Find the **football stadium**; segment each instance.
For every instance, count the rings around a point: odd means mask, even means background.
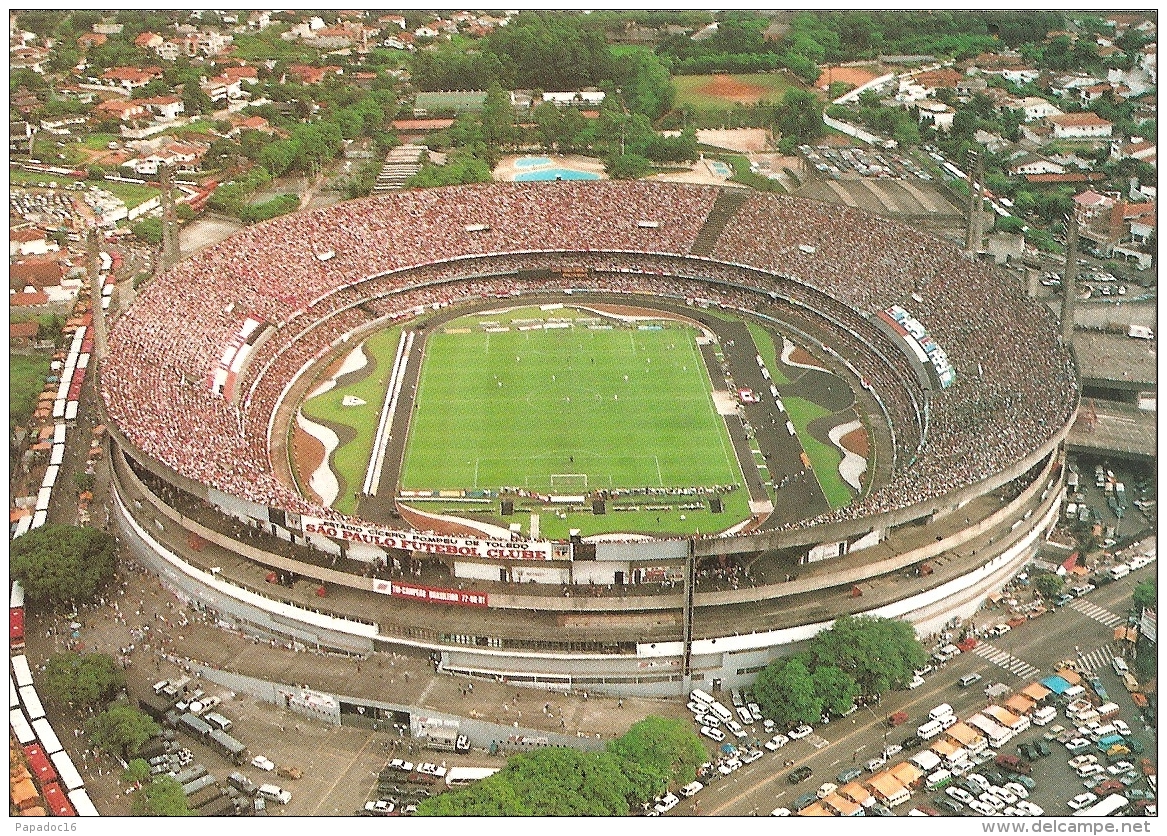
[[[261,223],[196,254],[153,281],[111,326],[99,384],[110,434],[119,528],[164,581],[233,629],[335,651],[426,653],[438,670],[538,687],[663,696],[742,683],[847,612],[908,619],[923,636],[967,615],[1029,559],[1057,517],[1065,439],[1080,395],[1073,363],[1048,309],[1027,297],[1019,280],[939,239],[855,209],[776,195],[653,182],[565,181],[448,187],[359,200]]]

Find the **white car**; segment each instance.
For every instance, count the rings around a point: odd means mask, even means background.
[[[1097,763],[1097,756],[1092,754],[1088,754],[1086,755],[1078,755],[1071,759],[1067,762],[1071,769],[1075,769],[1075,770],[1088,765]]]
[[[1117,776],[1134,768],[1133,764],[1127,761],[1119,761],[1106,769],[1109,774]]]
[[[767,718],[763,718],[762,722],[764,730],[768,733],[773,733],[775,728],[775,722]]]
[[[726,721],[726,726],[735,737],[739,739],[743,739],[747,737],[747,734],[740,724],[733,720]]]
[[[884,748],[882,755],[886,760],[903,751],[903,747],[898,744],[891,744]]]
[[[1019,799],[1028,799],[1028,791],[1022,784],[1015,782],[1008,782],[1003,787]]]
[[[986,816],[993,816],[998,815],[998,808],[977,799],[968,802],[968,807],[979,814]]]
[[[908,689],[914,689],[919,687],[925,684],[924,678],[916,674],[908,684]]]
[[[264,771],[273,771],[275,768],[275,764],[263,755],[258,755],[253,758],[251,762],[253,766]]]
[[[776,734],[764,744],[766,749],[770,751],[775,751],[790,742],[789,739],[785,734]]]
[[[1007,805],[1013,805],[1020,799],[1016,794],[1005,788],[999,787],[993,787],[988,792],[995,796]]]
[[[784,807],[780,807],[773,810],[769,815],[776,817],[788,817],[792,815],[790,810]]]
[[[1022,800],[1017,802],[1016,806],[1019,811],[1029,816],[1042,816],[1044,813],[1044,809],[1037,805],[1027,800]]]
[[[817,792],[817,798],[822,799],[835,792],[838,788],[836,784],[828,782],[821,785]]]
[[[695,715],[704,714],[707,707],[695,701],[689,701],[687,704],[687,708]]]
[[[412,772],[414,769],[414,764],[410,762],[399,759],[393,759],[388,764],[388,768],[405,772]]]
[[[1088,764],[1077,769],[1076,772],[1079,778],[1088,778],[1092,776],[1104,773],[1104,768],[1099,764]]]
[[[422,763],[417,766],[417,772],[419,773],[432,775],[436,777],[441,778],[445,776],[447,771],[446,768],[432,763]]]
[[[749,710],[746,707],[742,706],[736,709],[737,714],[743,724],[749,725],[754,723],[754,719]]]
[[[1005,805],[1004,801],[994,794],[990,792],[985,792],[978,795],[978,800],[985,805],[991,808],[994,812],[1003,809]]]
[[[970,781],[980,787],[981,791],[987,792],[991,789],[992,785],[983,775],[973,773],[967,776],[967,780]]]
[[[1094,793],[1086,792],[1076,796],[1066,804],[1073,810],[1078,810],[1089,806],[1097,801],[1097,797]]]
[[[707,726],[702,726],[700,730],[701,734],[717,742],[721,742],[725,740],[725,734],[719,729]]]
[[[949,786],[945,788],[945,793],[950,797],[957,801],[967,804],[975,800],[971,794],[962,788],[954,786]]]
[[[713,714],[704,714],[696,716],[694,720],[698,725],[712,726],[716,727],[720,726],[721,722],[720,718]]]
[[[870,760],[865,764],[865,768],[871,773],[875,773],[886,764],[886,758],[882,757],[878,757]]]
[[[704,785],[701,781],[694,781],[680,788],[679,792],[683,797],[688,798],[696,794],[703,789]]]
[[[803,724],[788,733],[790,738],[794,740],[805,738],[813,733],[813,727]]]
[[[749,764],[761,758],[763,755],[762,751],[758,749],[752,749],[745,754],[741,756],[741,759],[744,764]]]
[[[675,808],[680,801],[673,793],[667,793],[663,796],[659,797],[653,809],[657,812],[663,814]]]
[[[1116,719],[1111,721],[1118,733],[1124,736],[1129,736],[1131,732],[1130,728],[1126,722]]]
[[[757,704],[752,702],[747,704],[747,707],[755,721],[763,721],[763,717],[760,710],[760,706]]]

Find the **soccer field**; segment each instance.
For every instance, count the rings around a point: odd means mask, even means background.
[[[687,487],[738,484],[742,481],[723,420],[714,409],[709,379],[695,343],[696,330],[676,323],[664,322],[657,331],[621,326],[598,328],[575,322],[571,327],[489,333],[476,323],[464,319],[428,336],[402,474],[402,488],[413,490],[446,490],[512,487],[574,495],[597,489],[645,487]],[[557,310],[556,319],[585,316],[580,310]],[[538,319],[540,310],[512,313]]]

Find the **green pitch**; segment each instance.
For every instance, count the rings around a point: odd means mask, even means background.
[[[509,313],[506,318],[481,316],[454,321],[428,337],[402,475],[402,488],[424,490],[517,487],[571,495],[597,489],[644,487],[677,487],[741,484],[741,476],[723,420],[715,411],[709,379],[689,327],[665,322],[659,330],[640,330],[620,325],[602,331],[581,325],[553,330],[486,332],[479,323],[489,318],[503,325],[513,318],[585,317],[585,312],[569,309],[547,312],[531,309]]]

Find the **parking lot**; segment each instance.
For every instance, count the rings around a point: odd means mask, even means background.
[[[933,175],[926,171],[908,157],[892,151],[881,151],[869,150],[859,147],[846,147],[816,146],[803,145],[798,148],[810,165],[823,176],[837,178],[849,175],[882,179],[896,179],[926,181],[934,180]]]
[[[741,742],[730,732],[723,743],[706,739],[712,767],[702,780],[708,784],[690,798],[682,799],[668,815],[767,815],[783,808],[792,811],[825,783],[838,783],[888,747],[904,746],[886,762],[889,767],[928,747],[914,732],[935,705],[948,702],[957,718],[966,719],[1005,696],[990,700],[985,691],[995,685],[1007,695],[1052,674],[1056,663],[1069,658],[1083,675],[1095,673],[1144,752],[1124,757],[1138,773],[1129,787],[1140,793],[1151,789],[1139,766],[1143,757],[1157,765],[1154,725],[1143,721],[1136,705],[1109,662],[1121,649],[1113,642],[1114,619],[1126,613],[1134,584],[1154,576],[1154,562],[1057,610],[990,639],[927,672],[918,688],[886,694],[879,705],[859,708],[855,713],[815,728],[812,734],[768,752],[764,744],[769,738],[760,723],[745,725],[735,710],[734,719],[747,735]],[[1067,762],[1073,756],[1062,743],[1044,738],[1059,725],[1069,732],[1075,728],[1059,707],[1058,717],[1043,727],[1033,726],[984,756],[1018,755],[1018,746],[1043,740],[1051,752],[1030,764],[1032,787],[1025,800],[1040,807],[1045,815],[1070,815],[1068,802],[1088,789]],[[951,798],[943,791],[929,792],[921,786],[907,802],[890,809],[893,815],[906,815],[920,804],[947,815],[979,815],[962,804],[957,814],[937,803]],[[973,771],[1004,780],[992,782],[1000,786],[1015,777],[988,762]],[[908,717],[902,724],[890,729],[886,717],[902,710]],[[1109,764],[1104,754],[1092,748],[1106,778],[1122,778],[1105,772]],[[794,784],[787,779],[797,768],[811,773]],[[975,674],[981,678],[961,688],[959,679]],[[719,694],[727,709],[734,711],[731,694]],[[721,747],[737,742],[732,752]],[[863,770],[861,781],[872,775]]]

